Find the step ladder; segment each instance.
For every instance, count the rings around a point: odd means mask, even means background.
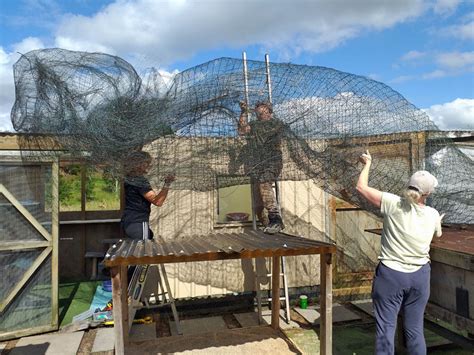
[[[178,334],[182,334],[180,326],[179,319],[175,303],[175,299],[173,298],[165,267],[162,263],[158,265],[137,265],[128,286],[129,304],[129,329],[131,328],[136,313],[138,309],[146,308],[148,309],[162,307],[170,305]],[[148,279],[151,268],[156,268],[157,274],[157,286],[156,293],[148,294],[144,294],[144,290]]]
[[[271,297],[263,297],[263,292],[261,288],[261,284],[260,280],[265,278],[265,279],[269,280],[269,285],[271,285],[271,280],[272,274],[268,273],[263,275],[259,275],[256,267],[256,294],[258,315],[259,323],[261,324],[263,323],[262,310],[262,299],[264,298],[266,302],[272,302],[272,308],[275,303],[273,302]],[[290,324],[290,306],[288,292],[288,285],[286,273],[286,261],[284,256],[281,256],[281,271],[278,276],[283,279],[283,289],[284,295],[279,298],[278,303],[278,307],[280,307],[280,301],[285,301],[285,320],[287,324]],[[270,265],[270,271],[272,268]]]

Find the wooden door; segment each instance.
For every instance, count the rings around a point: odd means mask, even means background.
[[[58,329],[58,170],[57,160],[36,159],[29,163],[24,160],[10,158],[0,162],[0,268],[2,275],[0,279],[0,340],[9,339]]]

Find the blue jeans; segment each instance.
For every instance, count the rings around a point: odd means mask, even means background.
[[[372,292],[372,296],[376,321],[376,337],[375,352],[377,355],[382,354],[394,354],[394,341],[397,322],[397,317],[400,310],[402,314],[407,350],[410,355],[426,355],[426,345],[423,331],[424,311],[430,295],[430,274],[431,268],[429,262],[415,272],[407,273],[396,271],[380,263],[377,267],[373,283]]]

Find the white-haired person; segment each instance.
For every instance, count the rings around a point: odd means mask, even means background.
[[[357,183],[357,190],[369,203],[380,209],[383,219],[383,225],[379,263],[376,269],[372,289],[372,297],[376,323],[376,331],[375,354],[394,354],[394,340],[398,314],[402,311],[404,331],[408,354],[426,354],[426,345],[423,330],[424,311],[429,298],[430,290],[430,259],[429,254],[430,244],[434,236],[440,237],[442,233],[441,228],[441,222],[444,215],[440,215],[437,210],[426,205],[426,199],[434,190],[438,183],[437,179],[427,171],[417,171],[411,176],[406,189],[401,197],[387,192],[383,192],[369,186],[368,182],[372,158],[368,150],[359,159],[364,165]]]

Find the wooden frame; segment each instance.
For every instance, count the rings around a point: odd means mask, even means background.
[[[3,333],[0,334],[0,340],[3,340],[55,330],[58,328],[58,256],[59,222],[58,216],[59,210],[59,190],[58,186],[59,172],[59,159],[56,157],[40,157],[36,156],[30,161],[15,156],[13,159],[9,159],[4,163],[11,164],[17,164],[30,165],[50,163],[52,171],[51,198],[51,233],[48,232],[14,196],[8,190],[3,184],[0,184],[0,192],[15,208],[37,231],[44,239],[43,241],[22,241],[4,242],[0,247],[0,251],[17,250],[23,250],[44,248],[40,255],[36,258],[20,280],[0,304],[0,311],[1,313],[21,290],[32,276],[38,267],[51,255],[51,324]]]
[[[280,286],[280,256],[320,254],[321,272],[321,293],[320,354],[325,355],[332,355],[332,255],[337,250],[334,245],[321,242],[321,246],[294,250],[286,250],[282,249],[258,251],[246,251],[239,253],[212,252],[180,256],[164,256],[132,258],[105,261],[106,266],[111,267],[112,286],[114,309],[115,354],[125,354],[129,343],[128,326],[129,322],[128,318],[127,267],[131,265],[156,264],[190,261],[201,261],[234,259],[255,258],[265,256],[272,256],[272,299],[279,299]],[[279,321],[280,301],[272,304],[271,327],[279,330]]]

